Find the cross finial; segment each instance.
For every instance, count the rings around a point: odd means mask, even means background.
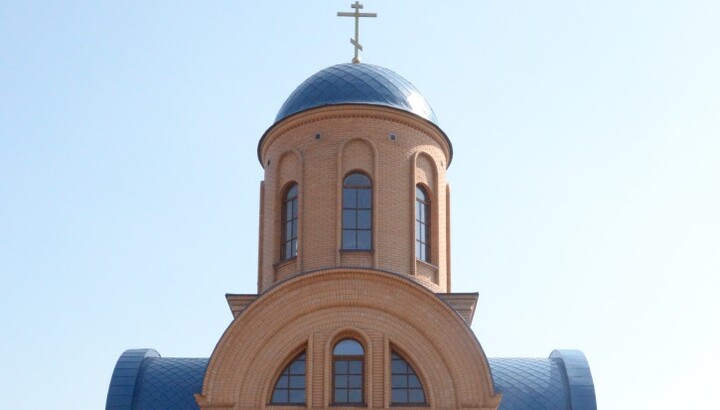
[[[356,10],[353,12],[338,12],[336,16],[351,17],[355,17],[355,39],[351,38],[350,41],[355,47],[354,56],[352,63],[356,64],[360,63],[359,55],[359,51],[364,49],[359,42],[359,17],[377,17],[377,13],[360,13],[360,9],[363,9],[363,5],[358,1],[353,4],[352,3],[350,7]]]

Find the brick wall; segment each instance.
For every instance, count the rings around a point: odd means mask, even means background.
[[[447,251],[449,238],[446,171],[449,160],[450,148],[443,134],[436,126],[409,113],[385,107],[346,105],[314,109],[288,118],[272,126],[262,139],[259,150],[265,173],[261,217],[258,291],[262,292],[277,282],[299,273],[342,266],[370,268],[405,274],[436,292],[447,292],[449,288],[449,256]],[[351,171],[362,171],[373,180],[373,250],[364,252],[341,252],[341,218],[342,180]],[[282,194],[291,181],[299,184],[299,238],[297,259],[289,261],[280,261]],[[429,265],[415,260],[415,184],[425,185],[431,197],[431,259]]]

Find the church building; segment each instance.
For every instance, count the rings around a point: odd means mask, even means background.
[[[358,12],[363,6],[356,2],[353,13],[356,23],[356,58],[350,63],[328,67],[309,77],[287,98],[270,127],[259,139],[257,155],[265,175],[261,184],[257,294],[225,295],[233,318],[209,358],[169,358],[151,349],[125,350],[113,371],[105,409],[138,409],[267,410],[347,408],[389,409],[395,407],[431,409],[514,410],[529,409],[596,410],[595,391],[588,363],[580,350],[555,350],[546,358],[487,358],[471,327],[478,294],[451,290],[450,195],[446,173],[454,155],[450,139],[440,127],[428,102],[411,83],[390,69],[358,61],[357,18],[375,15]]]

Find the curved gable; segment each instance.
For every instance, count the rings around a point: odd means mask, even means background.
[[[369,407],[387,407],[389,399],[385,381],[389,370],[390,344],[399,347],[415,365],[415,370],[426,377],[430,407],[495,408],[500,398],[494,394],[490,372],[486,358],[474,335],[461,317],[441,299],[425,288],[398,275],[371,270],[336,269],[297,276],[269,290],[244,310],[227,329],[211,357],[198,401],[201,408],[261,407],[265,404],[282,359],[303,343],[308,344],[308,407],[326,407],[329,403],[329,383],[332,373],[329,346],[342,334],[362,335],[367,351],[367,375],[365,380]]]

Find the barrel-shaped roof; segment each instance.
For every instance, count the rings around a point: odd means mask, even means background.
[[[596,410],[595,391],[588,364],[583,354],[578,351],[555,350],[548,358],[488,358],[496,391],[504,395],[498,410],[525,410],[532,409],[555,410]],[[209,358],[162,358],[152,349],[127,350],[119,359],[112,377],[107,399],[106,410],[120,410],[172,408],[176,410],[199,410],[193,394],[200,393]]]

